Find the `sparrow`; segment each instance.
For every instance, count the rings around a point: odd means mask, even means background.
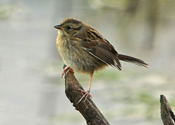
[[[88,91],[81,90],[84,94],[80,101],[84,98],[87,99],[87,95],[91,97],[90,92],[92,80],[94,72],[102,69],[107,66],[111,66],[118,69],[119,70],[123,69],[122,68],[120,61],[123,61],[133,63],[138,65],[141,66],[147,67],[149,65],[148,64],[141,60],[137,58],[121,54],[119,54],[110,42],[106,39],[96,30],[91,26],[79,20],[72,18],[65,18],[61,23],[61,24],[54,26],[58,31],[58,35],[56,39],[56,46],[61,57],[63,61],[67,66],[64,70],[62,76],[68,70],[70,70],[85,73],[90,75],[90,80],[89,84]]]

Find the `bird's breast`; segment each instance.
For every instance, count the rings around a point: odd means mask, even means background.
[[[62,59],[66,65],[71,67],[72,69],[77,71],[86,73],[91,74],[97,69],[98,69],[104,66],[105,64],[91,55],[87,52],[86,52],[78,41],[72,40],[68,38],[62,38],[59,36],[58,36],[56,44],[57,44],[57,48],[59,52]]]

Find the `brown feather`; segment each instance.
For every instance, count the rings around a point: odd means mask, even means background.
[[[101,42],[93,40],[94,41],[90,41],[82,42],[82,47],[83,45],[84,50],[91,54],[93,56],[105,63],[114,67],[117,67],[120,71],[121,69],[121,65],[118,58],[118,54],[113,47],[113,46],[106,42]]]
[[[118,55],[119,60],[126,61],[127,62],[134,63],[141,66],[147,67],[148,65],[148,64],[141,60],[137,58],[125,55],[119,54]]]

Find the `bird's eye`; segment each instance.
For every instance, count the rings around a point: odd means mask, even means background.
[[[67,26],[68,31],[70,28],[71,30],[71,26]]]

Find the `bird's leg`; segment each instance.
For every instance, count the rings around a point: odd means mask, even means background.
[[[89,87],[88,85],[88,90],[87,91],[80,89],[79,90],[85,94],[80,98],[80,99],[77,104],[82,101],[83,97],[85,102],[86,101],[88,96],[91,97],[92,97],[90,93],[91,86],[92,82],[93,74],[91,74],[90,78]]]
[[[65,67],[61,76],[63,79],[63,77],[68,71],[72,71],[74,73],[73,69],[70,67]]]

